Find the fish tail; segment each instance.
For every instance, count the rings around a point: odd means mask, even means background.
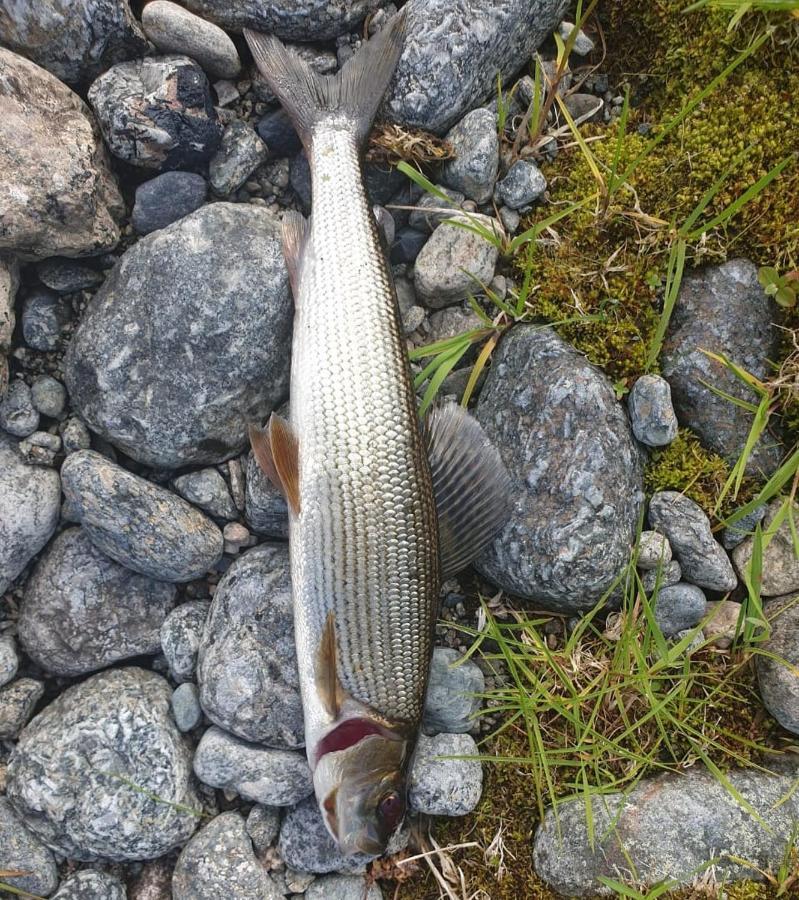
[[[405,11],[399,13],[375,36],[363,44],[361,48],[335,75],[318,75],[297,55],[288,50],[278,38],[244,29],[244,34],[258,67],[291,119],[310,158],[310,144],[315,126],[326,119],[343,117],[352,127],[359,147],[363,146],[368,138],[374,118],[394,71],[402,50],[406,26]]]

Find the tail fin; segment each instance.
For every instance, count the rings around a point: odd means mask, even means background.
[[[366,142],[376,113],[392,76],[402,50],[406,25],[405,11],[397,14],[376,36],[371,39],[334,75],[324,76],[316,73],[298,56],[290,52],[277,38],[244,29],[244,34],[258,67],[291,118],[309,155],[312,130],[317,123],[329,116],[343,116],[351,121],[359,147]]]

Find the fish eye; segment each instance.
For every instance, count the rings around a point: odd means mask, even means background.
[[[401,797],[395,790],[383,796],[378,805],[378,812],[381,819],[388,828],[393,831],[399,824],[404,814],[404,809],[405,805]]]

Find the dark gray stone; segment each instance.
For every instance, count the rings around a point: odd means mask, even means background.
[[[666,380],[656,375],[643,375],[636,380],[627,399],[633,431],[637,439],[647,446],[660,447],[671,443],[677,435],[678,423],[671,399],[671,388]]]
[[[305,900],[382,900],[384,895],[377,883],[363,876],[353,875],[332,874],[315,879],[304,893]]]
[[[174,488],[182,497],[208,514],[224,520],[235,520],[238,516],[238,512],[233,502],[226,481],[216,468],[206,468],[201,470],[185,474],[175,479],[173,483]]]
[[[100,859],[119,861],[148,859],[160,856],[186,841],[200,822],[189,810],[200,809],[192,784],[190,752],[170,715],[170,687],[162,677],[136,667],[104,671],[63,692],[27,725],[9,761],[7,795],[27,826],[58,852],[71,859],[89,861]]]
[[[81,528],[70,528],[60,533],[43,554],[26,585],[19,621],[19,638],[25,652],[48,673],[66,676],[81,675],[138,655],[153,655],[161,649],[159,628],[174,604],[176,589],[173,585],[136,574],[115,562],[95,547]]]
[[[59,294],[66,294],[86,290],[94,289],[102,283],[104,276],[102,272],[76,260],[58,257],[54,257],[41,261],[36,267],[36,273],[42,283],[47,287]]]
[[[431,234],[437,226],[447,219],[454,218],[456,213],[460,211],[465,200],[465,195],[456,190],[440,185],[435,186],[450,199],[446,200],[431,194],[424,194],[414,203],[415,208],[409,214],[408,221],[409,227]]]
[[[19,659],[14,639],[11,635],[0,635],[0,687],[8,683],[16,675],[19,665]]]
[[[280,223],[269,210],[243,204],[212,203],[171,226],[142,239],[126,252],[90,305],[68,349],[65,364],[67,386],[75,408],[92,429],[138,461],[167,468],[222,461],[243,450],[247,442],[246,423],[264,421],[287,393],[293,308],[280,243]]]
[[[273,157],[291,157],[300,152],[302,145],[294,127],[287,113],[280,108],[266,113],[259,121],[256,127],[257,133],[266,145],[269,154]]]
[[[61,344],[63,332],[71,320],[72,315],[68,304],[48,288],[34,288],[25,298],[23,306],[22,319],[23,338],[28,346],[35,350],[50,351],[57,349]]]
[[[790,518],[787,515],[762,549],[762,572],[760,589],[763,597],[780,596],[799,590],[799,560],[796,555]],[[733,551],[732,556],[739,575],[743,578],[749,569],[754,547],[754,535],[742,541]],[[769,503],[761,528],[764,532],[771,531],[771,527],[783,504],[783,500],[778,498]],[[791,512],[795,522],[799,516],[799,507],[795,503]]]
[[[447,133],[446,139],[453,147],[455,158],[442,166],[441,177],[446,184],[479,204],[485,203],[491,198],[498,171],[499,161],[499,143],[496,116],[490,109],[476,109],[470,112]]]
[[[53,896],[53,900],[126,900],[127,894],[125,886],[119,879],[112,875],[98,870],[84,869],[66,878],[61,884],[57,893]]]
[[[547,180],[534,162],[527,160],[518,160],[510,168],[507,173],[497,186],[497,193],[499,201],[509,208],[514,210],[521,209],[530,205],[541,198],[547,187]]]
[[[265,161],[268,155],[267,146],[251,127],[237,118],[226,127],[219,149],[209,163],[209,179],[212,188],[217,195],[227,196],[239,189],[258,166]]]
[[[270,749],[244,741],[216,727],[212,727],[204,733],[196,751],[193,764],[195,774],[200,781],[212,787],[235,791],[244,799],[271,806],[292,806],[314,793],[310,770],[304,753],[292,751]]]
[[[441,734],[431,737],[420,734],[409,780],[409,806],[411,810],[428,815],[461,816],[472,812],[479,802],[482,791],[482,765],[478,758],[479,751],[473,738],[467,734]],[[468,756],[475,759],[448,759],[439,757]]]
[[[452,648],[436,647],[433,654],[424,712],[423,726],[427,733],[458,733],[467,732],[474,726],[473,717],[480,708],[482,701],[478,695],[484,691],[484,676],[479,667],[470,660],[462,662],[460,653]]]
[[[252,844],[247,834],[244,820],[238,812],[227,812],[219,815],[201,829],[183,849],[177,861],[172,880],[172,900],[217,900],[225,895],[240,900],[283,900],[283,896],[264,867],[254,855]]]
[[[599,121],[604,104],[603,100],[590,93],[568,93],[563,98],[564,104],[575,122],[595,121]]]
[[[548,328],[527,325],[514,327],[500,342],[475,412],[489,439],[496,445],[514,483],[512,516],[491,547],[476,562],[479,572],[511,593],[560,612],[579,613],[591,608],[609,588],[628,562],[643,499],[641,459],[626,416],[607,378]]]
[[[202,175],[189,172],[165,172],[143,183],[136,188],[135,201],[130,222],[136,231],[143,235],[163,228],[190,214],[202,206],[207,198],[208,186]]]
[[[695,431],[707,447],[730,460],[738,459],[752,426],[752,413],[714,394],[710,386],[751,403],[755,395],[726,368],[706,355],[703,350],[724,354],[755,377],[767,380],[773,376],[771,362],[779,357],[780,331],[773,325],[778,319],[776,306],[759,285],[756,266],[748,260],[738,259],[685,274],[661,354],[663,375],[671,385],[674,406],[680,422]],[[771,474],[779,463],[780,449],[768,434],[756,445],[748,466],[749,473]]]
[[[182,732],[189,732],[200,724],[202,717],[202,711],[199,701],[199,693],[197,687],[192,683],[183,683],[178,686],[173,693],[171,701],[171,706],[177,727]]]
[[[279,832],[281,809],[257,804],[249,812],[246,822],[246,830],[252,841],[256,854],[261,855],[276,841]]]
[[[34,708],[43,695],[44,691],[44,682],[29,678],[20,678],[12,681],[0,688],[0,740],[12,740],[16,739],[33,714]]]
[[[728,550],[732,550],[740,544],[747,537],[753,534],[758,523],[762,521],[767,511],[767,506],[762,504],[733,524],[724,528],[722,532],[721,541],[722,545]]]
[[[168,615],[161,628],[160,634],[162,651],[169,665],[171,677],[178,682],[188,682],[194,679],[197,661],[197,654],[206,620],[210,609],[210,602],[198,600],[181,604]]]
[[[770,600],[765,606],[764,611],[771,624],[771,631],[767,639],[760,645],[765,652],[772,654],[777,658],[771,658],[757,653],[755,659],[761,696],[767,709],[783,727],[795,734],[799,734],[799,676],[796,671],[799,666],[799,593]]]
[[[342,855],[333,839],[329,834],[323,820],[315,797],[312,796],[288,810],[281,825],[278,843],[278,851],[285,864],[296,871],[321,874],[362,869],[373,857],[362,854],[346,857]]]
[[[406,226],[398,230],[391,248],[390,259],[393,264],[402,263],[413,263],[427,240],[428,235],[416,229]]]
[[[66,391],[62,383],[48,375],[40,375],[33,382],[31,386],[31,397],[33,405],[38,412],[51,418],[57,418],[61,416],[66,402]]]
[[[248,457],[246,477],[245,517],[248,525],[257,533],[268,537],[284,539],[288,539],[288,509],[286,501],[279,489],[274,486],[260,468],[251,451]]]
[[[737,584],[737,578],[727,554],[713,536],[708,518],[699,506],[684,495],[671,491],[662,491],[654,494],[650,501],[649,522],[651,527],[665,534],[681,567],[683,576],[690,583],[716,591],[726,592],[734,589]]]
[[[286,546],[264,544],[250,550],[233,563],[217,587],[199,650],[198,671],[202,706],[207,716],[220,727],[246,740],[281,749],[294,749],[302,746],[304,738],[303,723],[296,658],[288,552]]]
[[[214,567],[222,556],[223,544],[222,533],[211,520],[176,495],[129,472],[94,451],[84,450],[67,456],[61,470],[65,496],[72,505],[87,535],[96,546],[113,559],[136,572],[164,581],[189,581],[199,577]]]
[[[25,437],[33,433],[38,428],[40,420],[39,413],[34,406],[31,389],[22,379],[16,379],[9,385],[6,395],[0,403],[0,427],[10,434],[16,437]]]
[[[24,824],[5,797],[0,796],[0,846],[2,850],[3,868],[28,873],[19,877],[1,879],[20,890],[41,896],[50,896],[58,885],[58,872],[53,854]]]
[[[209,83],[200,66],[187,56],[167,55],[120,63],[110,68],[94,81],[88,92],[88,99],[97,117],[107,145],[112,154],[130,164],[149,169],[164,170],[197,166],[208,160],[218,148],[222,135],[222,126],[215,111]]]
[[[706,598],[701,589],[691,584],[682,583],[660,588],[654,607],[654,617],[663,634],[668,637],[695,626],[701,621],[707,610]]]

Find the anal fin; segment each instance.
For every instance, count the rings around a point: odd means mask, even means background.
[[[249,435],[253,452],[259,465],[269,479],[283,494],[295,515],[300,512],[298,443],[290,424],[273,412],[266,427],[262,429],[255,426],[249,426]]]

